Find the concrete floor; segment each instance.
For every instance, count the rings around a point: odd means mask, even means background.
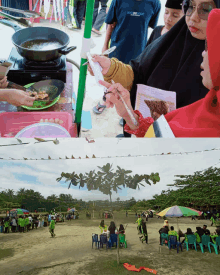
[[[106,137],[114,137],[117,135],[122,133],[122,128],[119,124],[120,118],[113,107],[113,109],[105,109],[103,113],[99,115],[94,114],[92,110],[95,105],[99,102],[103,95],[103,89],[96,84],[95,78],[88,73],[86,83],[86,91],[85,98],[83,106],[83,111],[91,111],[92,123],[92,129],[86,132],[82,131],[81,137],[95,138]],[[52,27],[60,29],[65,32],[70,36],[70,41],[69,46],[77,46],[77,49],[72,52],[67,57],[80,64],[81,57],[80,57],[84,27],[80,30],[70,30],[66,27],[62,27],[56,22],[49,23],[49,22],[45,20],[41,20],[41,24],[34,24],[34,26],[43,26]],[[0,24],[0,59],[7,59],[13,46],[11,41],[11,37],[15,31],[13,29],[4,25]],[[92,33],[92,38],[96,46],[90,52],[100,54],[103,46],[105,35],[105,28],[103,28],[103,32],[102,36],[98,36]],[[73,69],[74,79],[74,88],[76,95],[78,90],[79,72],[80,71],[76,68]]]

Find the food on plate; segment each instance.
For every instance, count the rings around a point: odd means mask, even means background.
[[[53,119],[51,118],[52,119],[47,120],[49,119],[42,119],[41,118],[40,123],[47,122],[58,124],[62,125],[64,122],[58,118]]]
[[[39,91],[38,93],[33,91],[30,91],[28,92],[30,96],[35,97],[36,100],[43,100],[47,98],[48,98],[48,93],[47,95],[46,91]]]

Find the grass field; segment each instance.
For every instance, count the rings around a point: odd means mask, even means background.
[[[0,257],[1,275],[20,274],[30,275],[35,274],[42,275],[86,274],[93,275],[106,274],[113,275],[118,274],[122,275],[127,274],[132,274],[132,271],[128,271],[123,267],[123,263],[133,264],[137,267],[144,266],[157,270],[157,274],[170,275],[199,275],[218,275],[220,268],[220,255],[216,255],[213,250],[211,254],[206,249],[204,254],[199,251],[191,250],[187,252],[185,249],[177,254],[176,250],[169,251],[167,247],[163,246],[159,250],[159,236],[158,231],[163,225],[163,219],[151,218],[147,223],[149,239],[148,244],[142,244],[139,240],[135,215],[132,212],[127,218],[124,212],[115,212],[115,219],[117,226],[121,223],[127,225],[126,232],[126,237],[128,244],[128,249],[120,248],[120,266],[117,265],[115,247],[110,250],[102,249],[92,249],[91,244],[91,237],[92,233],[100,233],[99,227],[100,219],[97,212],[94,219],[87,219],[85,213],[80,212],[80,220],[65,221],[64,223],[57,223],[55,230],[56,238],[51,238],[47,228],[39,228],[26,233],[20,233],[0,234]],[[207,223],[211,233],[216,229],[210,226],[210,221],[193,221],[189,218],[178,218],[179,228],[185,233],[187,227],[191,227],[195,232],[195,227]],[[177,223],[176,219],[169,219],[169,224],[177,228]],[[111,219],[107,219],[105,224],[109,225]],[[143,270],[139,273],[145,274],[149,273]]]

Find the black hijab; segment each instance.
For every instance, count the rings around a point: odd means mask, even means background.
[[[200,75],[201,70],[200,66],[202,62],[202,53],[205,47],[205,41],[194,38],[189,31],[185,21],[185,15],[172,28],[172,29],[154,41],[135,59],[130,61],[134,74],[134,82],[130,94],[132,107],[135,108],[137,84],[142,84],[161,89],[176,92],[177,100],[177,108],[183,107],[205,97],[208,91],[209,90],[202,85],[202,78]],[[213,0],[218,8],[220,8],[220,0]],[[131,134],[124,133],[127,138]]]

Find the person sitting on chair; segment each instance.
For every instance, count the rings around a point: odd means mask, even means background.
[[[184,240],[181,242],[183,245],[184,242],[188,242],[187,234],[188,235],[194,235],[194,233],[193,233],[191,228],[187,228],[187,231],[186,231]]]
[[[119,234],[125,234],[125,230],[123,225],[121,223],[119,229]]]
[[[210,235],[210,231],[207,229],[207,225],[203,225],[203,230],[205,235]]]
[[[113,234],[115,234],[116,227],[114,221],[111,221],[110,225],[108,229],[110,233],[110,235]]]
[[[179,241],[179,236],[177,232],[178,231],[174,231],[174,227],[172,225],[170,228],[170,231],[168,232],[168,236],[176,236],[177,237],[177,241]]]
[[[210,235],[211,239],[214,244],[216,244],[216,238],[220,236],[220,229],[216,229],[216,232],[215,230],[214,235]]]
[[[160,246],[161,244],[161,235],[162,233],[167,234],[168,234],[169,230],[168,226],[164,225],[159,231],[160,237]],[[166,244],[166,241],[165,242]]]
[[[204,232],[202,228],[200,227],[196,227],[196,232],[194,234],[196,237],[196,243],[200,243],[201,241],[201,236],[204,235]]]
[[[107,227],[104,223],[104,219],[103,221],[102,219],[99,227],[101,230],[101,234],[106,233],[107,233]]]

